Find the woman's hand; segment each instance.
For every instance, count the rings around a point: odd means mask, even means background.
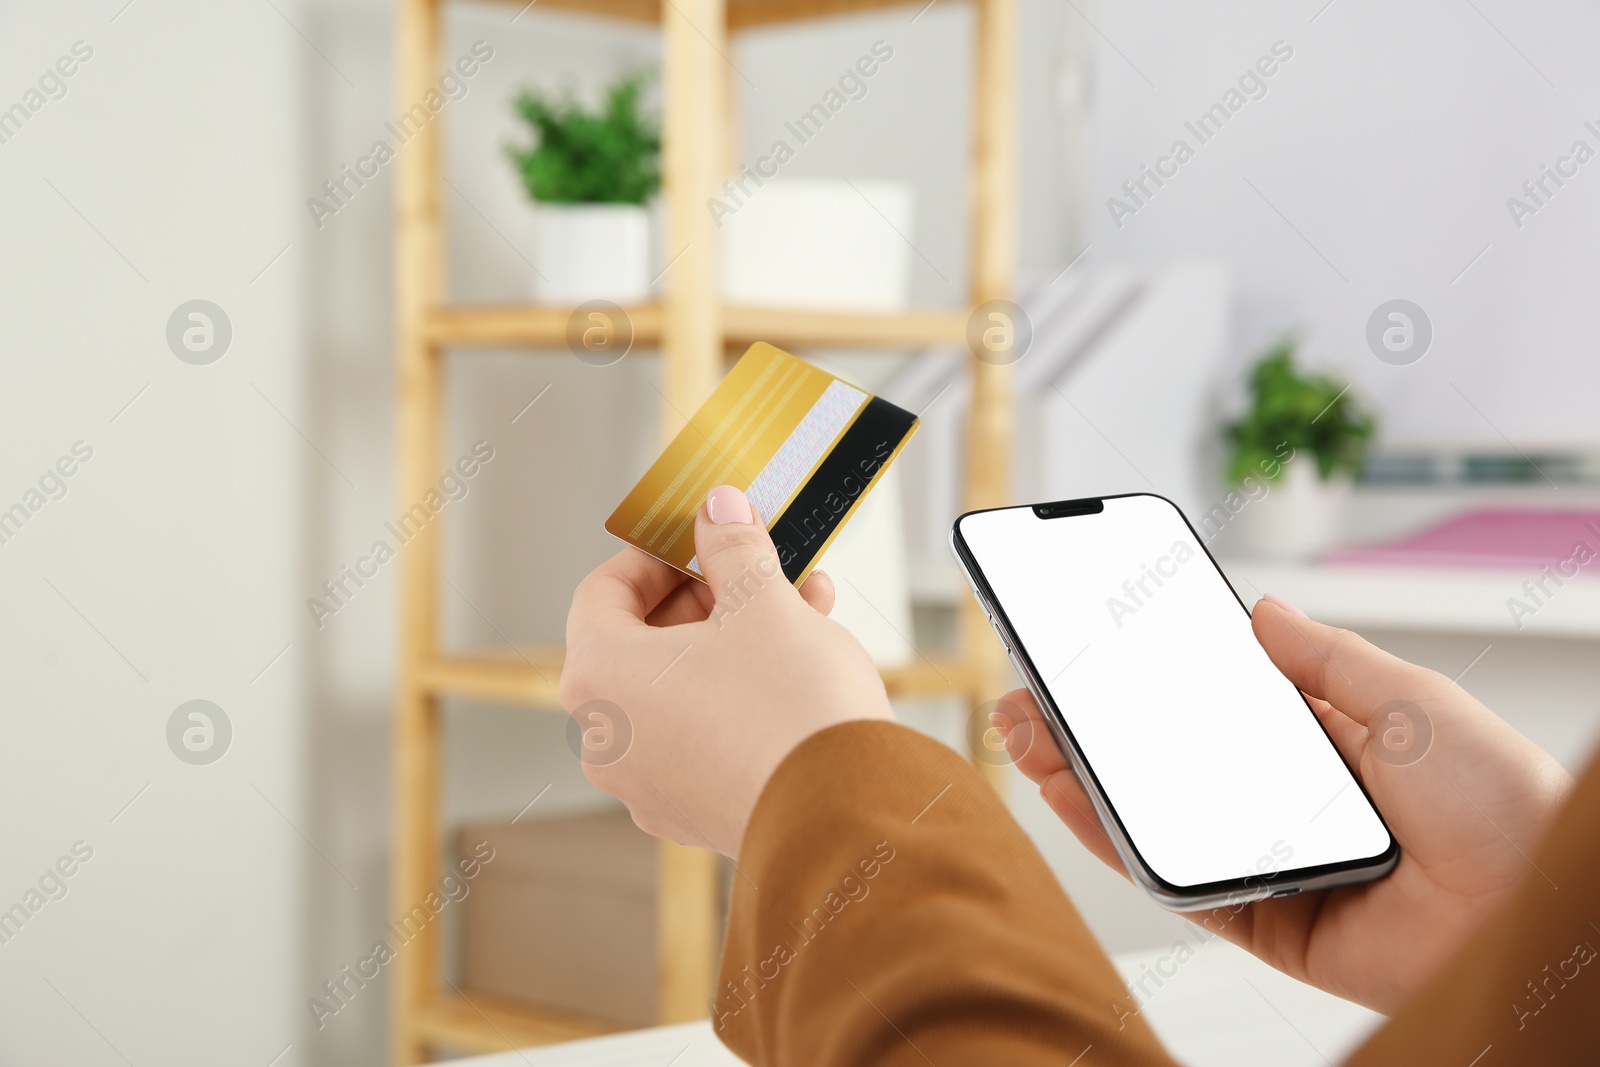
[[[704,584],[630,546],[588,575],[576,590],[567,623],[567,654],[560,681],[560,701],[584,730],[583,763],[589,781],[623,801],[639,827],[654,835],[736,856],[746,824],[765,783],[784,757],[809,735],[844,720],[894,718],[880,676],[870,657],[850,633],[825,616],[834,603],[831,581],[815,572],[799,591],[783,577],[772,541],[743,494],[729,485],[712,490],[695,523],[695,544]],[[588,745],[591,728],[605,745]]]
[[[1528,859],[1571,786],[1570,776],[1551,758],[1445,676],[1393,657],[1349,632],[1320,624],[1282,603],[1263,599],[1253,611],[1253,632],[1278,668],[1303,691],[1345,760],[1363,783],[1402,848],[1399,864],[1391,874],[1376,882],[1192,915],[1265,961],[1302,981],[1384,1012],[1394,1009],[1524,877],[1542,877]],[[1054,743],[1029,692],[1020,689],[1004,697],[993,719],[1019,769],[1039,786],[1044,800],[1090,851],[1116,869],[1124,869],[1085,792]],[[1397,754],[1393,746],[1408,729],[1414,743],[1431,726],[1431,744],[1423,754]]]

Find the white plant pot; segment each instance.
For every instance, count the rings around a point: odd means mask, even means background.
[[[534,288],[536,300],[550,304],[576,304],[602,299],[623,306],[645,302],[651,290],[651,213],[647,207],[621,204],[539,204],[535,206],[534,264],[538,272]]]
[[[1251,500],[1244,490],[1234,489],[1243,502],[1219,539],[1219,547],[1229,553],[1248,557],[1288,561],[1310,559],[1338,545],[1344,536],[1352,479],[1342,475],[1328,481],[1321,480],[1314,457],[1304,453],[1288,463],[1277,482],[1252,481],[1253,486],[1266,485],[1266,495]]]

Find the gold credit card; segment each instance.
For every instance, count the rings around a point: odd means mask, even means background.
[[[802,581],[919,424],[914,415],[764,342],[751,346],[604,524],[610,533],[686,573],[700,577],[694,546],[694,520],[709,490],[729,483],[743,490],[773,536],[783,573],[794,584]]]

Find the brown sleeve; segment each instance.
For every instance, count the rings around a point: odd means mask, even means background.
[[[1347,1062],[1349,1067],[1394,1067],[1416,1064],[1446,1064],[1455,1067],[1505,1067],[1512,1064],[1545,1067],[1600,1063],[1600,908],[1600,762],[1592,762],[1540,847],[1529,855],[1528,871],[1516,895],[1492,916],[1392,1019]]]
[[[736,873],[721,975],[712,1007],[713,1026],[733,1051],[760,1067],[860,1067],[982,1064],[1129,1067],[1174,1065],[1141,1018],[1126,1012],[1126,989],[1042,858],[995,794],[969,764],[946,746],[893,722],[855,722],[821,731],[793,751],[767,784],[749,824]]]

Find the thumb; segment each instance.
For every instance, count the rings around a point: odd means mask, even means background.
[[[713,595],[720,605],[747,603],[759,591],[764,590],[763,599],[770,597],[779,602],[790,596],[799,601],[799,593],[785,577],[773,542],[766,528],[743,492],[731,485],[722,485],[711,490],[697,516],[695,528],[696,562]]]
[[[1256,604],[1250,622],[1260,644],[1277,668],[1306,695],[1326,701],[1364,727],[1375,710],[1390,700],[1403,699],[1420,702],[1436,696],[1450,684],[1443,676],[1403,660],[1371,644],[1350,631],[1321,624],[1266,598]]]

